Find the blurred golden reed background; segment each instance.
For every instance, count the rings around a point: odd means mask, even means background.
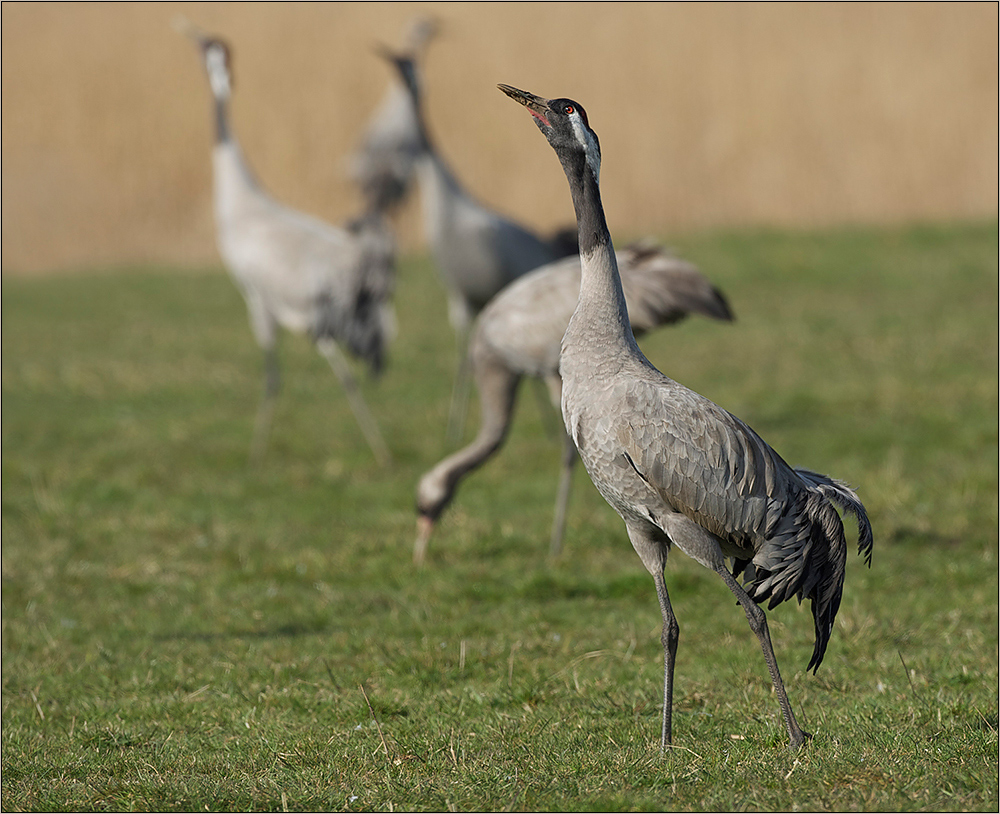
[[[583,103],[602,142],[604,198],[612,231],[622,238],[724,226],[813,226],[996,217],[998,188],[998,4],[427,4],[3,4],[2,8],[2,266],[9,273],[133,263],[217,264],[211,212],[211,102],[203,68],[193,45],[171,28],[178,14],[230,40],[234,56],[234,125],[249,160],[265,187],[284,203],[338,223],[355,212],[360,200],[346,173],[346,161],[392,76],[373,50],[374,43],[401,44],[410,19],[421,13],[435,14],[444,27],[425,60],[425,94],[429,123],[439,147],[469,190],[488,204],[542,230],[574,222],[563,172],[523,111],[494,88],[501,81],[547,96],[570,96]],[[402,250],[421,247],[418,199],[411,199],[399,221]]]

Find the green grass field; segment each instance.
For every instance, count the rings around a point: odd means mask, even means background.
[[[702,809],[996,810],[998,803],[998,226],[986,225],[691,235],[672,244],[727,293],[738,319],[732,326],[695,319],[646,337],[642,347],[659,368],[741,416],[789,461],[843,478],[857,487],[875,526],[874,566],[851,554],[843,604],[825,662],[816,676],[804,672],[813,644],[808,606],[784,605],[768,615],[793,707],[815,740],[792,755],[757,642],[721,580],[678,553],[668,565],[667,582],[681,626],[672,751],[658,750],[662,657],[655,593],[617,518],[578,470],[562,558],[548,561],[548,532],[560,451],[552,423],[527,386],[506,448],[465,483],[441,523],[423,570],[412,567],[415,480],[442,455],[453,358],[442,288],[427,260],[402,258],[396,299],[400,330],[385,377],[364,387],[397,462],[385,471],[375,464],[325,363],[301,337],[283,342],[284,380],[269,451],[259,469],[246,466],[262,366],[234,285],[222,274],[145,268],[3,282],[2,807],[6,810],[643,810]]]

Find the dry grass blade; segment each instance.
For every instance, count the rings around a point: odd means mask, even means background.
[[[367,705],[372,718],[376,726],[387,760],[391,762],[393,757],[390,753],[388,745],[383,734],[381,726],[369,699],[363,683],[359,685]]]

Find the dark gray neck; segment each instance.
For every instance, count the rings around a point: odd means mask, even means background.
[[[568,156],[560,156],[570,186],[574,207],[578,222],[580,255],[590,254],[602,246],[611,252],[611,237],[606,221],[600,194],[599,183],[583,155],[578,152]]]
[[[408,82],[404,82],[412,103],[418,130],[421,152],[445,186],[463,195],[468,195],[442,156],[436,149],[427,127],[425,119],[419,91]]]
[[[230,141],[232,137],[228,117],[228,104],[227,100],[215,98],[215,105],[216,142],[222,144]]]
[[[430,154],[434,153],[434,146],[427,127],[424,114],[421,95],[418,88],[404,78],[403,83],[411,102],[418,131],[420,142],[420,148],[422,152]]]

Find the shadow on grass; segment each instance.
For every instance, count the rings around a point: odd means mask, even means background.
[[[182,641],[205,642],[246,639],[255,640],[290,638],[297,638],[316,635],[329,635],[330,629],[329,624],[316,622],[308,624],[285,624],[274,627],[254,630],[182,632],[156,634],[152,638],[157,641]]]

